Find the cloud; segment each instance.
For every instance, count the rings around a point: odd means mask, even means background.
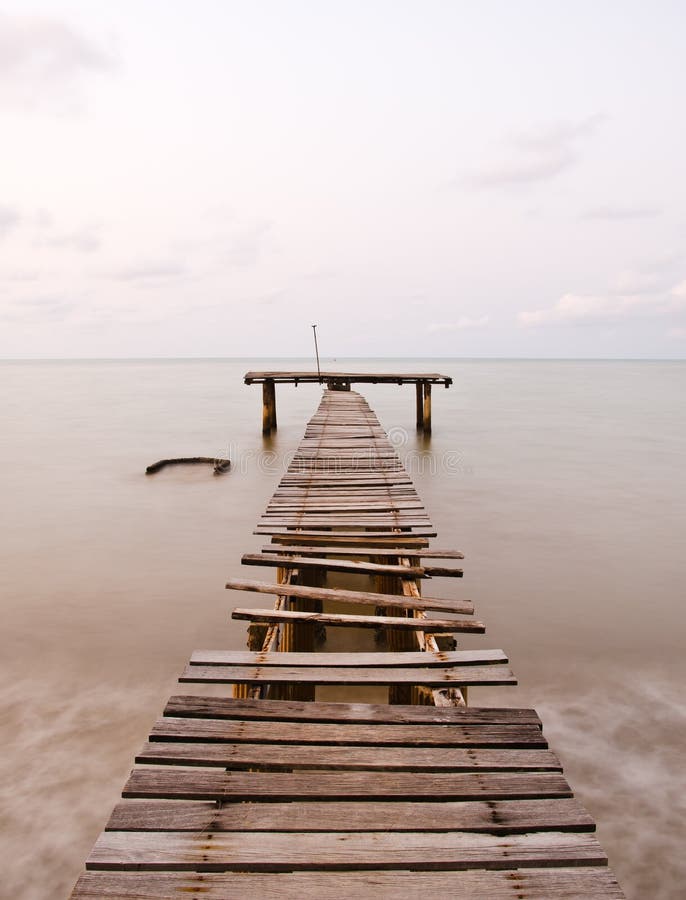
[[[507,163],[498,164],[475,175],[470,179],[472,184],[479,187],[494,187],[511,184],[523,184],[548,180],[574,165],[576,158],[573,153],[567,151],[520,159]]]
[[[671,290],[671,295],[678,297],[686,297],[686,280],[685,280],[674,286]]]
[[[484,327],[488,325],[489,321],[489,316],[485,315],[478,318],[463,316],[453,322],[447,323],[435,323],[429,324],[426,330],[428,334],[437,333],[448,333],[456,331]]]
[[[0,101],[23,108],[36,108],[52,104],[56,101],[73,100],[74,90],[83,73],[111,71],[116,65],[115,56],[64,22],[53,18],[30,16],[19,16],[0,13]]]
[[[581,220],[592,221],[628,221],[655,218],[662,215],[662,210],[657,207],[648,206],[642,207],[623,207],[603,206],[586,210],[580,216]]]
[[[524,326],[536,326],[550,324],[583,324],[604,323],[633,318],[661,316],[680,311],[686,307],[686,303],[665,294],[639,295],[585,295],[568,293],[564,295],[551,307],[530,311],[523,311],[518,314],[518,322]]]
[[[235,231],[230,237],[227,243],[225,257],[232,266],[245,267],[255,265],[263,256],[273,223],[264,221],[245,226]]]
[[[99,225],[88,225],[74,231],[55,235],[37,240],[34,245],[54,249],[63,249],[86,253],[92,253],[98,250],[102,244]]]
[[[540,151],[555,151],[567,146],[576,140],[594,135],[597,131],[609,118],[605,113],[595,113],[580,120],[569,122],[562,122],[552,123],[537,129],[532,129],[515,137],[514,143],[524,149]]]
[[[3,205],[0,205],[0,239],[5,237],[21,223],[21,217],[19,213],[15,208]]]
[[[484,188],[541,182],[549,180],[576,164],[579,160],[577,145],[580,141],[594,135],[607,118],[604,114],[598,113],[575,122],[560,122],[516,136],[509,141],[514,156],[484,167],[467,178],[473,186]]]
[[[187,275],[187,270],[184,264],[171,260],[144,260],[129,265],[125,265],[107,272],[105,276],[115,280],[137,283],[152,283],[174,279]]]
[[[10,305],[0,313],[0,319],[9,322],[19,322],[23,321],[38,322],[50,322],[61,321],[68,317],[76,306],[75,302],[66,299],[60,295],[41,295],[33,297],[28,297],[21,300],[12,301]]]
[[[23,283],[34,282],[38,280],[40,273],[38,269],[24,269],[21,268],[3,271],[0,271],[0,282],[13,283]]]
[[[668,287],[669,281],[666,273],[628,269],[619,274],[611,284],[611,292],[622,295],[653,294],[663,291]]]

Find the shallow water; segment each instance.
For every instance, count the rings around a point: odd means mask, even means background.
[[[309,362],[209,361],[1,363],[2,587],[3,630],[2,889],[8,897],[49,898],[67,895],[121,790],[134,756],[193,648],[244,646],[245,625],[229,621],[230,606],[251,600],[222,590],[227,575],[241,575],[240,556],[263,542],[250,533],[320,397],[317,385],[277,388],[279,433],[266,441],[260,434],[261,388],[242,386],[242,374],[250,368],[294,368]],[[684,817],[684,674],[683,547],[686,363],[663,362],[339,360],[326,368],[440,371],[455,377],[453,388],[433,391],[434,434],[428,442],[414,431],[414,392],[411,387],[361,386],[412,474],[440,535],[434,544],[465,551],[465,579],[440,583],[440,594],[471,598],[488,627],[486,636],[465,638],[461,646],[503,647],[520,679],[519,688],[472,691],[471,704],[535,705],[574,789],[599,823],[599,836],[629,898],[680,897],[686,868],[679,846]],[[234,463],[230,474],[213,478],[210,467],[179,467],[146,478],[145,466],[161,457],[228,455]]]

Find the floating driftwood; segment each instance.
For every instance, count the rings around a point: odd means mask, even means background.
[[[163,459],[156,462],[146,468],[146,474],[153,474],[170,465],[191,464],[212,464],[214,475],[222,474],[229,470],[230,466],[230,460],[218,458],[200,457],[192,457],[190,458],[183,458]]]

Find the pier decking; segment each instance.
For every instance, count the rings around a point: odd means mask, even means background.
[[[618,898],[623,896],[594,833],[594,821],[575,798],[533,709],[468,707],[469,686],[515,684],[506,653],[501,649],[454,650],[453,634],[485,631],[469,600],[442,597],[438,588],[422,590],[429,578],[461,578],[461,551],[428,546],[435,530],[410,479],[366,400],[354,391],[326,390],[295,456],[255,529],[271,538],[259,554],[245,553],[242,563],[276,571],[276,581],[231,579],[228,589],[276,598],[273,605],[234,608],[232,617],[248,622],[248,650],[195,650],[180,678],[182,683],[232,685],[233,696],[173,695],[135,760],[136,765],[72,895],[76,898],[164,898],[189,895],[215,898],[423,898],[430,892],[457,898]],[[372,628],[385,650],[321,652],[329,628]],[[316,698],[321,685],[348,691],[345,703]],[[354,691],[373,685],[387,702],[364,702]],[[343,589],[326,586],[329,571],[352,582]]]

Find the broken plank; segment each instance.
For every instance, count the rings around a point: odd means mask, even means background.
[[[337,560],[331,560],[324,558],[312,558],[301,556],[284,556],[246,553],[242,556],[241,561],[243,565],[280,567],[293,568],[314,567],[352,574],[375,575],[394,575],[404,578],[416,578],[424,576],[424,569],[419,566],[388,565]]]
[[[288,622],[299,623],[318,623],[329,626],[394,629],[412,631],[421,631],[429,633],[485,633],[485,625],[479,621],[413,618],[382,616],[368,616],[279,610],[235,608],[232,612],[232,618],[267,624]]]
[[[417,609],[426,610],[436,610],[453,613],[472,614],[474,610],[473,604],[466,601],[438,598],[422,597],[411,597],[400,595],[329,588],[315,588],[304,585],[285,584],[239,579],[230,579],[224,586],[228,589],[313,600],[329,601],[359,605],[369,605],[377,607],[394,607],[411,610]]]

